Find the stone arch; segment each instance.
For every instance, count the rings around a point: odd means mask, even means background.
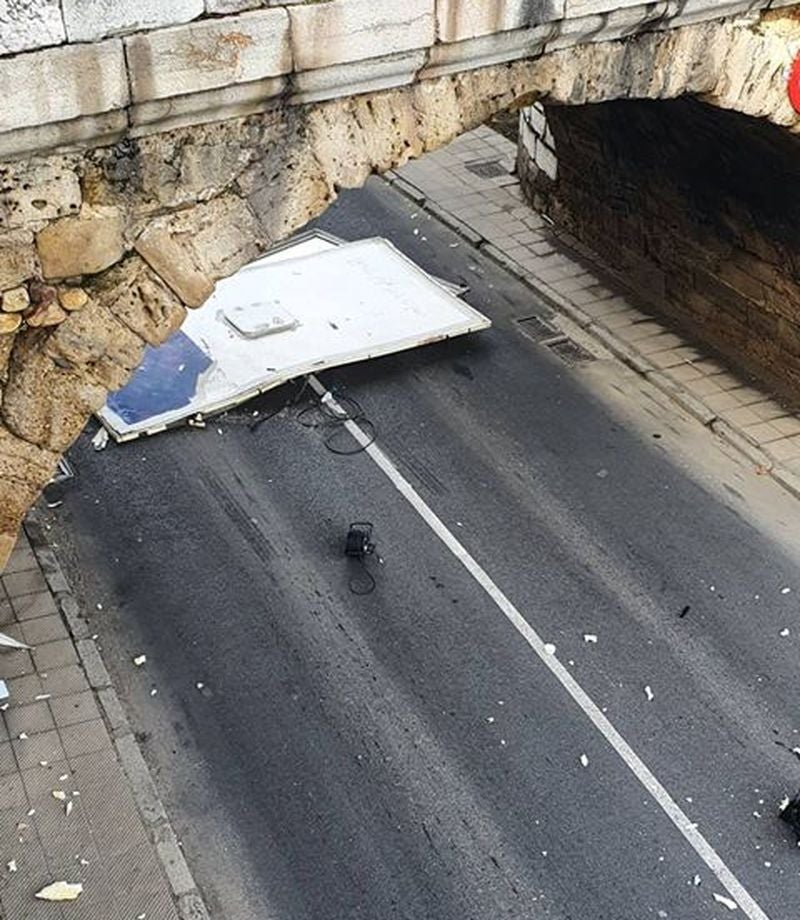
[[[800,31],[793,13],[786,11],[746,23],[724,21],[634,35],[619,41],[583,44],[531,59],[426,79],[408,86],[295,107],[278,104],[259,114],[178,128],[85,151],[20,160],[0,167],[0,281],[5,309],[0,318],[0,436],[0,568],[12,545],[18,524],[57,461],[110,391],[121,386],[136,367],[146,344],[160,344],[180,325],[186,309],[202,306],[218,279],[231,274],[322,212],[342,188],[359,187],[369,178],[443,145],[503,110],[539,100],[568,106],[624,98],[668,98],[688,94],[797,130],[797,118],[785,99],[784,74]]]

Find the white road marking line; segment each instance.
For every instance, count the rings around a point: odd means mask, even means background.
[[[396,488],[487,594],[581,709],[728,892],[749,920],[769,920],[768,916],[651,771],[554,654],[547,653],[549,647],[485,571],[421,497],[387,456],[355,422],[347,420],[344,426]],[[311,388],[335,410],[341,411],[334,397],[314,374],[308,377]]]

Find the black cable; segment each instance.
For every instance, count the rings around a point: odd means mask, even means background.
[[[333,395],[335,406],[323,401],[305,407],[296,417],[299,424],[306,428],[332,429],[322,442],[327,449],[338,456],[351,456],[361,453],[377,439],[377,427],[367,416],[356,398],[344,395]],[[367,429],[368,440],[366,444],[357,444],[353,449],[346,449],[336,445],[336,440],[349,420]]]
[[[303,378],[301,387],[280,406],[270,414],[263,416],[257,418],[248,423],[248,427],[251,432],[255,432],[262,424],[274,418],[287,409],[298,403],[308,387],[308,378]],[[297,380],[292,383],[296,386],[301,381]]]

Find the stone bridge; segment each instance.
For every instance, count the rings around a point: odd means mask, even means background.
[[[0,569],[25,512],[90,414],[131,375],[147,343],[158,344],[180,326],[187,308],[201,307],[220,278],[230,274],[323,211],[340,189],[359,186],[370,176],[438,147],[504,109],[540,102],[576,105],[604,100],[670,98],[687,95],[795,130],[798,122],[786,99],[785,78],[800,39],[800,24],[786,4],[740,0],[283,0],[0,0],[0,293]]]

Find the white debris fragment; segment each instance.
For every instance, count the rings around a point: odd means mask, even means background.
[[[46,693],[42,693],[44,694],[39,694],[35,696],[34,701],[43,701],[47,700],[51,698],[52,694]]]
[[[0,646],[15,649],[24,649],[22,650],[30,649],[30,646],[5,634],[0,632]]]
[[[196,685],[196,689],[198,690],[202,690],[204,687],[204,683],[202,682],[197,682]]]
[[[733,900],[725,896],[721,895],[717,893],[713,893],[714,900],[719,903],[726,907],[729,911],[734,911],[738,909],[737,903]]]
[[[109,436],[108,431],[104,428],[100,428],[92,439],[91,443],[95,451],[102,451],[107,447],[109,440]]]
[[[585,753],[580,755],[580,761],[581,765],[585,768],[588,767],[589,761],[588,757]]]
[[[69,817],[74,807],[74,803],[70,800],[66,802],[65,809],[65,813],[66,817]]]
[[[16,862],[16,860],[12,859],[7,864],[7,868],[8,872],[13,873],[17,872],[18,868]]]
[[[700,876],[696,874],[693,879],[693,885],[698,888],[701,884],[701,880],[702,881]]]
[[[790,634],[790,630],[789,628],[785,628],[780,631],[779,635],[782,637],[788,637]]]
[[[89,861],[84,858],[80,858],[79,860],[79,864],[84,867],[90,865]]]
[[[151,697],[155,697],[159,691],[155,687],[151,689],[150,694]]]
[[[21,732],[18,737],[19,740],[27,740],[28,736],[26,732]]]
[[[49,761],[45,760],[41,760],[40,762],[39,760],[39,765],[44,768],[49,766]]]
[[[792,588],[788,587],[783,587],[780,592],[782,595],[786,595],[790,593]]]
[[[598,640],[598,636],[595,634],[583,634],[583,641],[587,644],[597,644]]]
[[[133,664],[138,667],[142,666],[146,663],[147,659],[146,655],[142,654],[133,658]]]
[[[554,655],[556,651],[556,646],[551,643],[546,643],[544,646],[544,652],[549,655]]]
[[[69,883],[65,881],[59,881],[46,886],[34,895],[38,899],[49,901],[70,901],[75,900],[83,893],[83,885],[80,883]]]
[[[66,801],[67,797],[66,792],[62,790],[53,790],[52,795],[55,799],[62,802]]]
[[[654,697],[654,693],[649,685],[646,685],[644,689],[645,696],[649,702],[653,701]]]
[[[790,798],[786,795],[781,801],[779,805],[778,810],[779,814],[783,812],[789,806],[790,802]]]
[[[63,774],[59,776],[59,781],[63,782],[67,780],[69,775],[70,774]]]
[[[30,817],[34,816],[36,812],[36,808],[32,808],[27,811],[25,816]]]
[[[489,716],[486,720],[490,724],[495,722],[495,718],[493,716]]]

